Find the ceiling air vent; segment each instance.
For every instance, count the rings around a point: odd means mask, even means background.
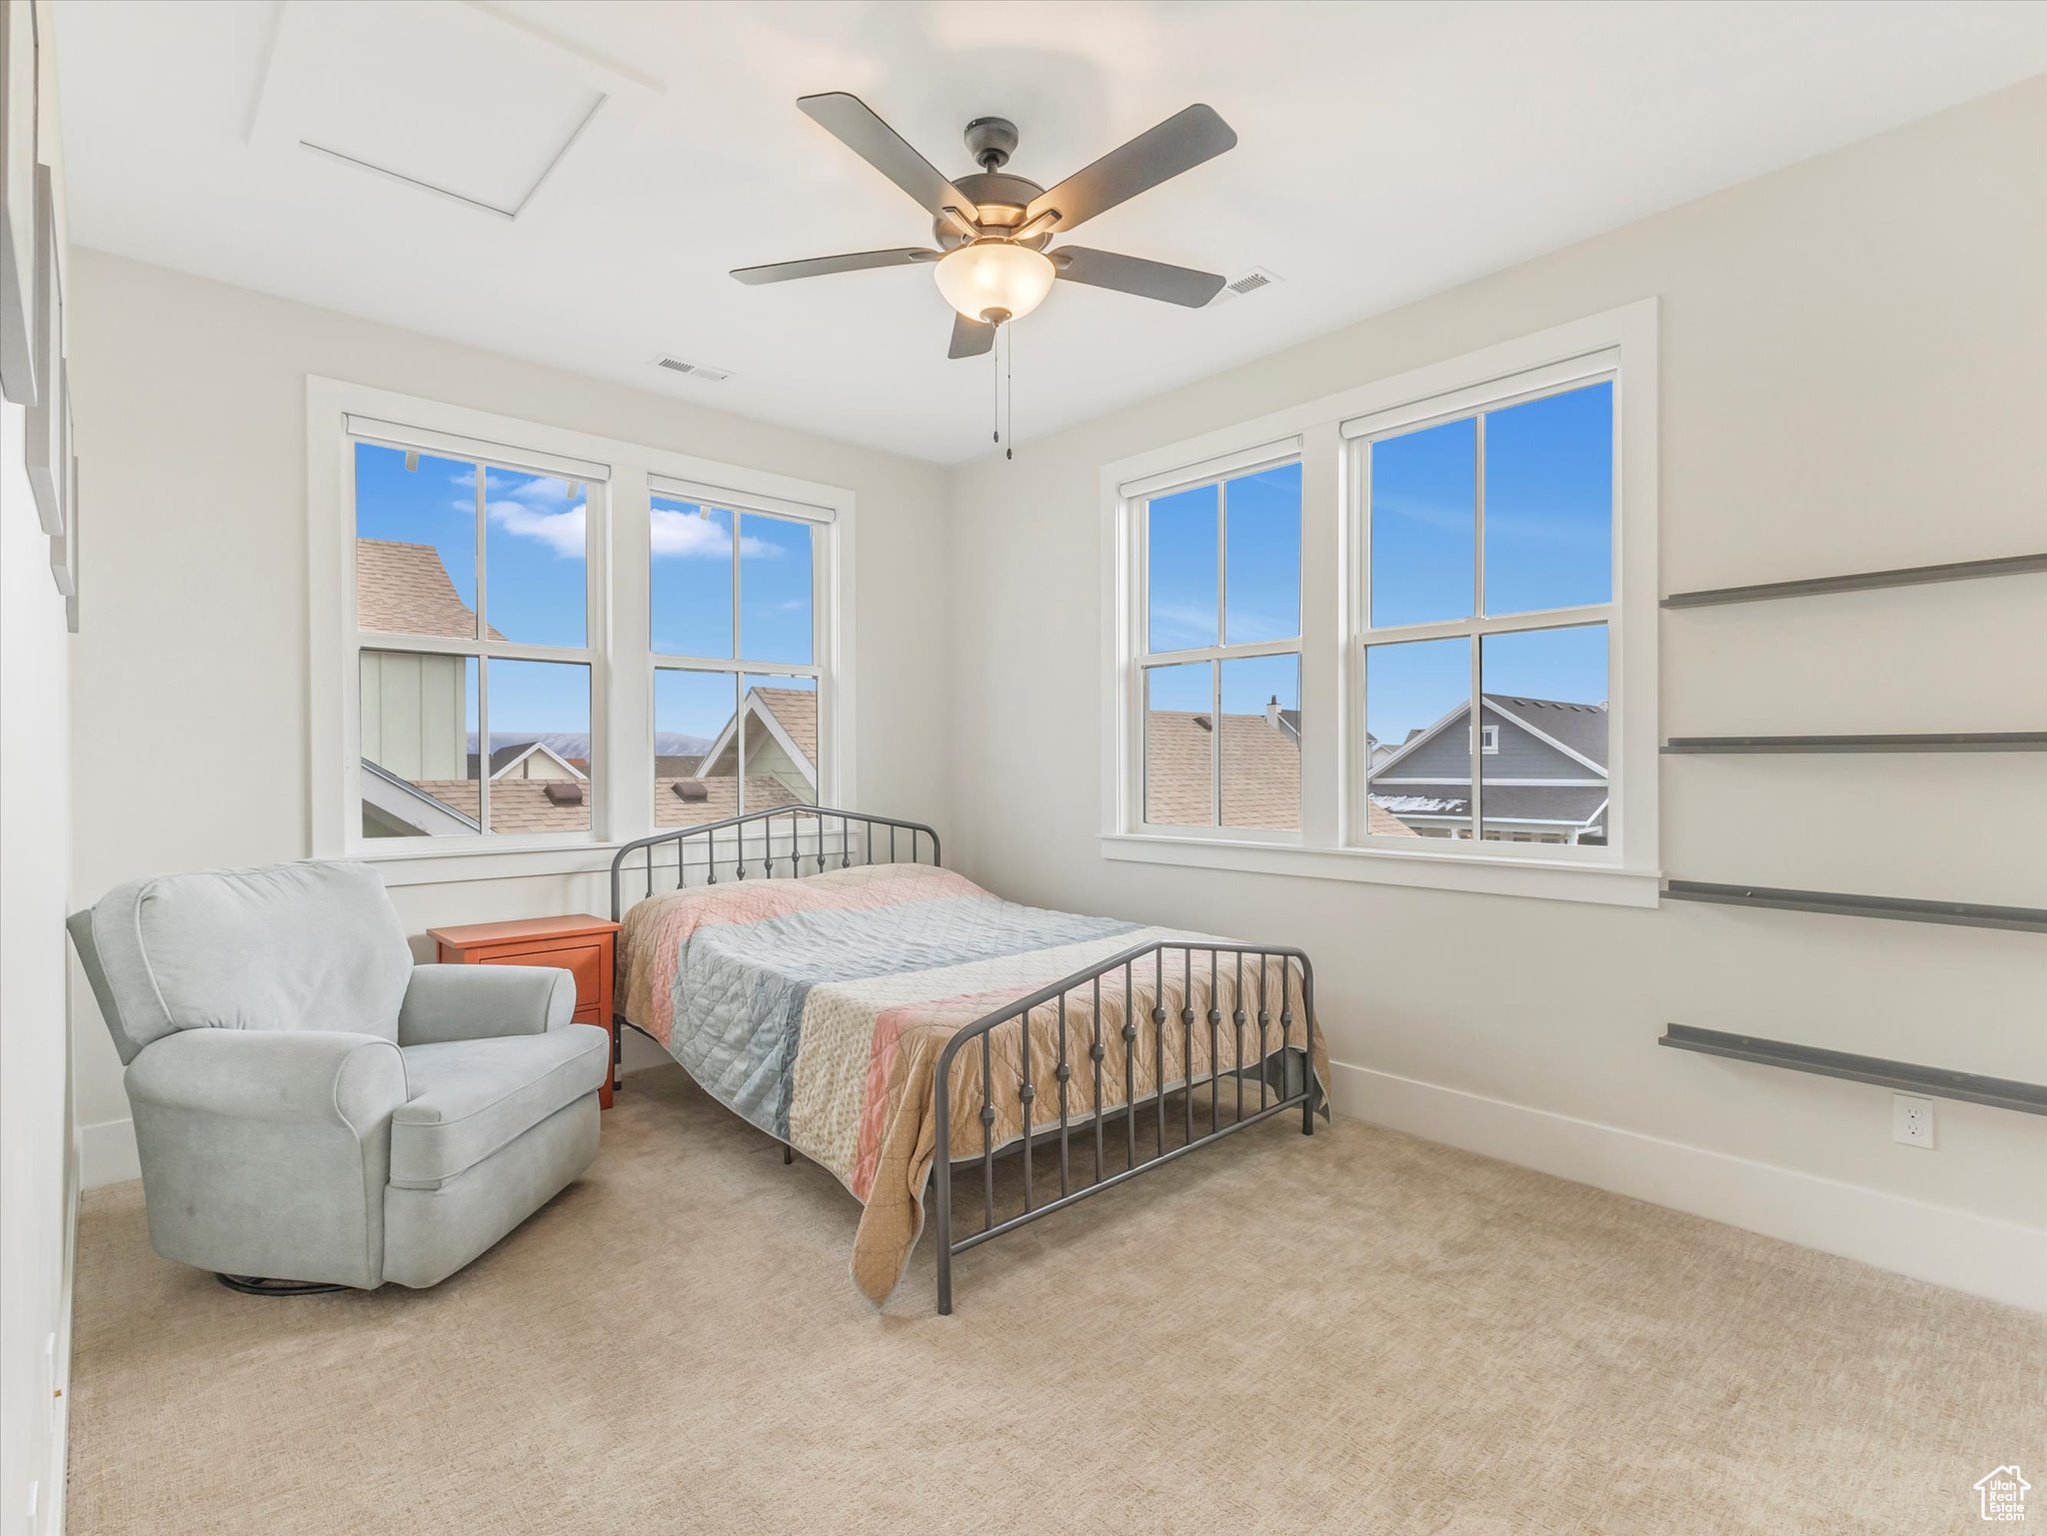
[[[1280,280],[1274,272],[1261,267],[1253,267],[1224,285],[1210,304],[1218,304],[1226,302],[1233,298],[1248,295],[1275,284]]]
[[[713,382],[725,381],[731,376],[729,371],[699,363],[694,363],[663,352],[649,360],[653,366],[678,374]]]

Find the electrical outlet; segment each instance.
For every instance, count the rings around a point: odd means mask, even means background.
[[[1899,1143],[1931,1149],[1935,1146],[1934,1101],[1929,1097],[1903,1094],[1893,1094],[1893,1138]]]

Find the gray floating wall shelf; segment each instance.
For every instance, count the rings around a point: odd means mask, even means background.
[[[1670,1023],[1658,1043],[1669,1047],[1725,1057],[2025,1112],[2047,1115],[2047,1086],[1973,1074]]]
[[[2047,933],[2047,909],[1923,900],[1869,895],[1669,880],[1663,894],[1670,899],[1761,908]]]
[[[2015,752],[2047,750],[2047,731],[2009,732],[1672,737],[1661,749],[1667,755],[1833,753]]]
[[[1673,593],[1661,600],[1666,609],[1684,608],[1868,590],[2047,571],[2047,553],[2041,553],[1753,585]]]

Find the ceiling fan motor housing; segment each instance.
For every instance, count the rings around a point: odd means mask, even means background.
[[[1025,178],[1000,172],[987,172],[957,178],[953,184],[978,206],[975,210],[963,210],[991,231],[1015,227],[1022,222],[1028,205],[1045,190],[1042,186]],[[933,223],[934,238],[941,249],[948,250],[969,242],[967,238],[943,218]],[[1045,228],[1019,242],[1033,249],[1042,249],[1052,238],[1053,230]]]

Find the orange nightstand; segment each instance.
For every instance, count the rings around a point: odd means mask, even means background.
[[[612,1013],[614,970],[614,937],[621,924],[586,914],[515,920],[505,922],[429,929],[428,936],[437,942],[440,963],[553,966],[571,972],[577,989],[574,1022],[598,1025],[612,1035],[615,1056],[616,1034]],[[607,1071],[599,1099],[603,1109],[612,1105],[612,1072]]]

